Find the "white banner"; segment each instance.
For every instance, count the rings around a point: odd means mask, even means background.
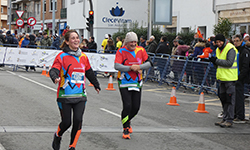
[[[114,65],[115,55],[113,54],[106,54],[90,53],[85,53],[87,56],[89,60],[91,66],[94,71],[111,72],[118,72],[114,69]]]
[[[6,47],[0,47],[0,63],[1,65],[4,61],[4,58],[6,50]]]
[[[48,67],[53,64],[55,57],[62,51],[60,50],[37,49],[19,48],[14,48],[8,47],[6,51],[5,52],[6,47],[0,47],[0,63],[2,62],[5,54],[6,53],[4,64],[28,65],[33,66],[41,66],[41,68],[44,64]],[[89,60],[91,66],[94,71],[109,72],[118,72],[114,69],[114,65],[115,55],[113,54],[107,54],[89,53],[85,53],[87,56]]]
[[[50,50],[40,49],[39,52],[38,66],[43,66],[45,63],[45,66],[49,66],[51,65],[52,67],[55,57],[62,51],[60,50]]]

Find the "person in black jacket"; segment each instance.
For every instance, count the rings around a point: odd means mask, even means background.
[[[94,37],[92,36],[93,37],[89,37],[89,43],[87,45],[88,49],[93,50],[97,50],[97,45],[95,41],[94,42]]]
[[[55,46],[58,51],[60,48],[60,36],[59,38],[58,34],[54,34],[56,35],[53,35],[54,43],[53,41],[52,45],[54,48]]]
[[[156,53],[168,54],[171,55],[171,49],[169,47],[169,43],[167,41],[167,37],[166,36],[162,36],[160,40],[160,43],[155,52]]]
[[[249,79],[249,71],[250,55],[249,50],[241,43],[243,43],[243,39],[241,35],[240,34],[236,34],[238,35],[233,36],[233,42],[239,53],[239,58],[238,62],[239,68],[238,68],[239,73],[237,82],[236,83],[236,92],[235,111],[235,119],[232,121],[235,123],[244,123],[246,122],[245,117],[245,107],[244,100],[245,102],[244,89],[244,84],[248,82],[247,80]],[[250,43],[248,42],[247,41],[246,46],[250,46]]]

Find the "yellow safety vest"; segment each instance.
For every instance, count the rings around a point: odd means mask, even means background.
[[[219,59],[226,60],[227,58],[227,54],[229,50],[233,48],[235,51],[235,60],[232,66],[230,67],[228,67],[218,66],[216,74],[216,78],[221,81],[237,81],[238,79],[238,74],[237,59],[237,55],[238,51],[235,47],[235,46],[230,43],[227,43],[227,44],[221,52],[218,47],[216,50],[216,57]]]

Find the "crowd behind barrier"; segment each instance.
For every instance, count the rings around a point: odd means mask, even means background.
[[[148,53],[148,54],[152,61],[154,66],[145,72],[144,71],[145,82],[150,81],[156,81],[161,85],[165,83],[172,86],[175,86],[177,90],[181,87],[188,88],[194,91],[198,91],[200,95],[200,93],[204,91],[207,92],[209,91],[217,94],[218,90],[218,84],[216,80],[216,69],[211,62],[205,61],[200,59],[183,56],[163,54]],[[6,63],[6,59],[10,59],[9,54],[15,54],[22,53],[19,51],[14,53],[15,50],[26,50],[24,51],[34,50],[30,53],[33,57],[36,52],[39,52],[35,50],[40,49],[42,53],[40,58],[37,58],[39,63],[32,64],[42,68],[45,63],[47,67],[53,63],[54,57],[62,50],[56,50],[56,48],[50,47],[46,47],[36,46],[36,49],[32,48],[17,48],[16,49],[17,45],[11,44],[2,44],[0,50],[0,63],[5,64],[12,65],[16,67],[12,69],[15,70],[21,65],[29,65],[22,62],[22,58],[14,58],[20,61],[11,63],[9,62]],[[89,59],[94,71],[98,74],[99,73],[104,74],[102,73],[106,72],[103,76],[108,75],[107,72],[117,72],[114,68],[110,63],[114,63],[115,56],[116,50],[110,50],[102,51],[104,50],[86,49],[82,49],[83,52],[85,52]],[[246,96],[250,96],[248,93],[248,88],[245,90]],[[5,46],[6,48],[7,46],[6,53],[3,52]],[[33,61],[35,59],[31,57],[29,61]],[[98,58],[101,53],[100,59]],[[45,47],[47,49],[41,49]],[[107,69],[101,69],[105,67]]]

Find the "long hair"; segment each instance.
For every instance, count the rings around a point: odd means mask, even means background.
[[[76,30],[69,30],[69,32],[68,30],[64,36],[64,40],[60,47],[62,49],[67,45],[65,41],[69,41],[70,34],[74,32],[75,33],[78,35],[79,38],[79,35]]]

